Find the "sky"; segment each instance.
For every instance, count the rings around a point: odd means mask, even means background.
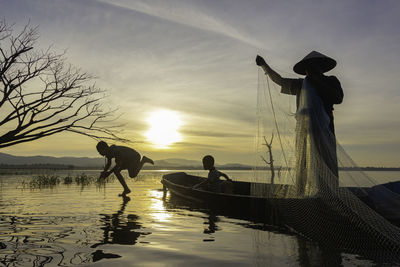
[[[212,0],[163,0],[145,1],[121,0],[0,0],[0,15],[17,30],[28,22],[38,26],[40,37],[36,45],[39,50],[51,46],[56,51],[67,51],[68,62],[97,77],[95,85],[108,91],[107,105],[119,108],[120,120],[126,126],[123,135],[133,141],[129,146],[154,159],[177,158],[200,160],[206,154],[214,155],[218,163],[233,162],[251,164],[254,160],[254,139],[257,129],[257,94],[258,68],[255,63],[256,54],[262,55],[270,65],[284,77],[300,77],[292,71],[293,65],[314,49],[336,59],[338,66],[327,74],[337,76],[341,82],[345,96],[343,103],[335,106],[335,127],[337,140],[359,166],[400,166],[400,75],[400,35],[399,24],[400,1],[345,0],[335,1],[299,0],[295,1],[265,0]],[[98,157],[94,140],[74,134],[68,133],[6,148],[0,152],[18,155],[79,156]],[[166,114],[176,119],[176,129],[172,144],[162,147],[149,137],[151,131],[168,131],[161,122]],[[157,123],[150,121],[161,113]]]

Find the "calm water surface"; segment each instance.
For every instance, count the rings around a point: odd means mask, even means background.
[[[128,179],[128,184],[132,191],[128,200],[117,196],[122,190],[118,181],[108,183],[105,187],[69,185],[60,184],[54,188],[30,189],[22,189],[22,180],[29,181],[34,175],[0,175],[0,266],[69,266],[73,265],[114,266],[349,266],[376,266],[378,263],[358,255],[321,248],[316,244],[287,231],[276,227],[218,215],[208,210],[196,208],[189,204],[173,198],[168,195],[164,198],[160,179],[165,172],[157,171],[143,171],[137,180]],[[400,173],[392,172],[370,173],[379,179],[388,180],[398,180]],[[235,180],[246,180],[253,173],[246,171],[225,171]],[[196,175],[205,175],[204,171],[190,171]],[[89,175],[99,175],[96,171],[84,171]],[[64,177],[68,172],[59,172],[60,177]],[[68,174],[74,175],[78,172]]]

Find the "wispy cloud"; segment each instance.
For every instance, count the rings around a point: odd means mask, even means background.
[[[203,148],[210,149],[217,149],[222,147],[218,145],[209,144],[205,144],[190,142],[178,142],[173,144],[172,143],[171,147],[182,148],[182,147],[187,148],[198,148],[205,149]]]
[[[249,138],[253,137],[253,135],[247,134],[235,133],[223,132],[205,131],[185,130],[181,132],[188,136],[210,137],[225,138]]]
[[[198,8],[188,5],[188,2],[180,1],[141,1],[119,0],[97,0],[112,5],[132,10],[180,24],[191,27],[212,32],[232,38],[240,41],[255,47],[262,47],[260,43],[227,23],[220,20],[219,19],[199,10]]]

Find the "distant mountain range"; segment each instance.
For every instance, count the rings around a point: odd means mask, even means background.
[[[4,153],[0,153],[0,164],[11,165],[23,165],[44,164],[67,165],[71,165],[79,167],[96,167],[104,165],[104,158],[75,157],[62,157],[40,156],[16,156]]]
[[[91,169],[101,169],[104,165],[104,158],[99,157],[95,158],[83,157],[62,157],[40,156],[16,156],[4,153],[0,153],[0,169],[17,169],[15,168],[28,169],[32,168],[35,169],[82,169],[86,168]],[[200,160],[191,160],[176,158],[167,158],[169,159],[155,160],[155,166],[147,164],[143,168],[145,169],[202,169],[202,164]],[[400,167],[359,167],[355,168],[338,168],[341,170],[359,170],[360,168],[365,171],[400,171]],[[228,169],[247,170],[252,169],[252,166],[238,163],[227,163],[229,164],[216,165],[217,168],[222,169]]]
[[[79,168],[102,168],[104,165],[104,158],[96,157],[98,158],[80,157],[62,157],[40,156],[16,156],[4,153],[0,153],[0,167],[6,165],[58,165],[73,166]],[[155,160],[155,164],[154,167],[150,165],[144,165],[148,169],[173,168],[184,168],[195,169],[202,168],[202,164],[201,161],[175,158],[168,158],[170,159]],[[230,164],[218,165],[216,166],[220,168],[233,169],[249,169],[252,167],[247,165],[235,163],[228,163]]]

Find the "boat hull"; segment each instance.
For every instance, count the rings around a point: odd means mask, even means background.
[[[339,203],[327,204],[322,198],[285,198],[263,197],[251,196],[250,192],[255,183],[243,182],[234,182],[234,190],[233,194],[216,193],[203,190],[193,189],[193,186],[205,180],[205,178],[196,176],[188,175],[184,173],[165,174],[161,180],[165,190],[167,190],[173,195],[183,198],[190,202],[213,210],[218,214],[257,222],[261,222],[279,227],[284,227],[310,239],[319,242],[323,245],[345,249],[354,250],[354,239],[358,243],[363,244],[363,250],[376,251],[376,244],[381,238],[374,228],[372,228],[367,225],[360,226],[354,222],[352,217],[343,215],[334,208]],[[395,241],[387,240],[388,248],[398,247],[399,243]],[[262,184],[266,192],[274,190],[275,185]]]

